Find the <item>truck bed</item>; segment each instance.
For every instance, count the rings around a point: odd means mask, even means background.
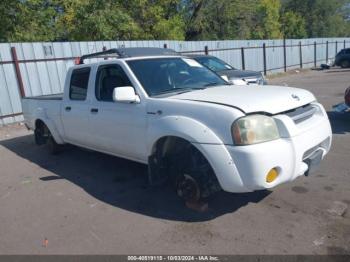
[[[53,94],[51,95],[45,95],[29,97],[24,98],[21,100],[22,104],[22,109],[24,118],[26,124],[29,128],[34,130],[35,124],[36,119],[42,119],[49,118],[59,130],[61,128],[60,111],[63,98],[63,94]]]
[[[23,99],[27,99],[40,100],[62,100],[63,98],[63,93],[60,93],[58,94],[44,95],[28,97],[24,97]]]

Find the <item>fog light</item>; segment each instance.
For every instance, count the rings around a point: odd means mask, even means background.
[[[269,183],[273,182],[278,176],[278,170],[277,172],[276,168],[272,168],[274,169],[271,169],[268,173],[266,177],[266,182]]]

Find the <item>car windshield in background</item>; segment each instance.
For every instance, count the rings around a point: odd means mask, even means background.
[[[202,57],[197,57],[194,59],[203,65],[216,72],[227,70],[234,70],[236,69],[223,61],[215,57],[207,56],[200,56]]]
[[[170,95],[168,94],[187,92],[199,89],[203,89],[214,86],[223,85],[227,85],[229,84],[220,77],[200,64],[196,61],[192,59],[176,57],[177,58],[160,58],[152,59],[132,60],[127,62],[133,72],[148,94],[150,96]]]

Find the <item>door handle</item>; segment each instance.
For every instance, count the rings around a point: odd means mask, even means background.
[[[97,108],[93,108],[89,111],[92,113],[98,113],[98,109]]]
[[[67,112],[71,111],[71,107],[70,106],[66,106],[68,107],[65,107],[65,111],[69,111]]]

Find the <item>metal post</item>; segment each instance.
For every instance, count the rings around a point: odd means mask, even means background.
[[[336,40],[335,45],[335,54],[339,53],[338,52],[338,42]]]
[[[105,46],[103,46],[102,51],[107,51],[107,47]],[[104,60],[107,60],[109,58],[105,57]]]
[[[209,53],[208,46],[205,46],[205,50],[204,48],[205,55],[208,55]]]
[[[241,58],[242,66],[242,70],[245,70],[245,58],[244,47],[241,47]]]
[[[286,55],[286,40],[284,37],[283,41],[283,45],[284,59],[284,72],[288,71],[287,70],[287,66]]]
[[[328,58],[329,56],[328,51],[328,47],[329,43],[330,42],[326,41],[326,64],[328,62]]]
[[[299,43],[299,52],[300,64],[300,68],[303,68],[303,64],[302,51],[302,44],[300,40]]]
[[[16,76],[19,89],[19,91],[21,98],[24,98],[25,96],[25,94],[23,82],[20,70],[19,63],[15,47],[11,47],[11,51],[12,59],[14,63],[15,67]]]
[[[166,43],[162,46],[166,49],[167,49],[167,45]]]
[[[263,68],[264,72],[265,77],[267,74],[266,59],[266,45],[267,44],[263,43],[263,62],[264,70]]]
[[[317,44],[318,43],[314,42],[314,66],[316,69],[317,65]]]

